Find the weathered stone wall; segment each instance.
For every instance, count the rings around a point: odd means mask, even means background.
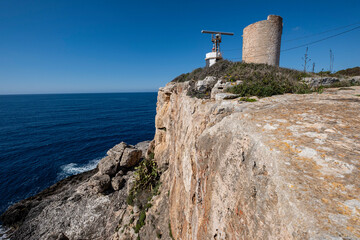
[[[242,59],[244,62],[255,63],[265,63],[271,65],[279,66],[280,54],[281,39],[282,31],[282,17],[274,15],[269,15],[267,20],[257,22],[250,25],[246,27],[243,31],[243,55]]]

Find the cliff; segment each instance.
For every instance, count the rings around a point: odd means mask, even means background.
[[[228,101],[207,101],[186,97],[186,84],[169,85],[159,92],[159,97],[156,121],[155,154],[160,163],[169,163],[170,175],[169,187],[170,191],[169,208],[172,231],[176,239],[310,239],[329,239],[337,237],[348,237],[355,239],[360,237],[359,165],[360,147],[359,137],[360,109],[359,87],[353,87],[357,90],[329,90],[322,94],[273,96],[254,103],[241,103],[236,100]]]
[[[137,161],[124,161],[124,147],[116,146],[102,161],[96,170],[66,179],[37,196],[14,205],[2,216],[2,220],[14,229],[12,239],[219,239],[360,239],[360,87],[326,89],[323,93],[279,95],[260,99],[255,102],[239,101],[239,98],[226,100],[227,93],[214,93],[211,99],[201,99],[189,96],[189,90],[195,86],[193,82],[171,83],[159,90],[157,108],[155,137],[149,147],[142,147],[143,159],[154,153],[160,177],[161,186],[156,194],[149,194],[131,205],[127,199],[134,185],[134,167],[141,157],[136,157]],[[137,150],[131,145],[132,152]],[[215,89],[213,82],[211,88]]]

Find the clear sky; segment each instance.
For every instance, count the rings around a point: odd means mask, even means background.
[[[155,91],[181,73],[192,71],[195,68],[204,66],[205,53],[211,50],[210,35],[200,33],[201,29],[234,32],[235,36],[224,36],[222,46],[224,58],[241,61],[242,35],[243,28],[252,23],[266,19],[269,14],[281,15],[284,19],[282,49],[293,47],[339,33],[360,25],[360,0],[346,1],[306,1],[274,1],[239,1],[170,1],[141,1],[43,0],[0,0],[0,94],[31,93],[119,92],[126,91]],[[334,51],[334,71],[360,65],[360,28],[343,35],[309,46],[309,57],[316,63],[315,71],[329,70],[329,50]],[[302,69],[302,59],[306,46],[302,48],[282,53],[280,59],[280,66],[298,69]],[[335,28],[340,29],[308,38],[293,41],[289,40],[323,32]],[[355,23],[359,23],[346,28],[340,27]]]

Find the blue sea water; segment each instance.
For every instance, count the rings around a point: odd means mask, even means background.
[[[132,144],[152,139],[155,132],[154,121],[156,110],[156,103],[157,93],[108,93],[106,94],[54,94],[32,95],[0,95],[0,214],[4,212],[11,204],[35,194],[65,177],[95,168],[99,160],[104,157],[108,149],[122,141]]]

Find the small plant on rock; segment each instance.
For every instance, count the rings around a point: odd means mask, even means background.
[[[160,175],[158,171],[156,162],[153,160],[148,159],[144,159],[135,169],[135,181],[134,185],[129,194],[127,200],[128,205],[133,205],[136,198],[141,191],[148,191],[152,192],[153,194],[152,195],[156,195],[158,194],[154,194],[154,190],[158,193]]]
[[[134,227],[135,233],[139,233],[140,229],[145,225],[146,214],[145,209],[141,211],[139,216],[139,220],[137,222],[136,226]]]
[[[257,100],[252,98],[244,97],[243,97],[239,99],[239,101],[252,102],[256,102]]]
[[[155,161],[146,159],[140,163],[138,167],[134,168],[136,169],[135,174],[135,184],[132,190],[136,193],[141,190],[152,190],[155,186],[160,177],[157,169],[157,165]]]

